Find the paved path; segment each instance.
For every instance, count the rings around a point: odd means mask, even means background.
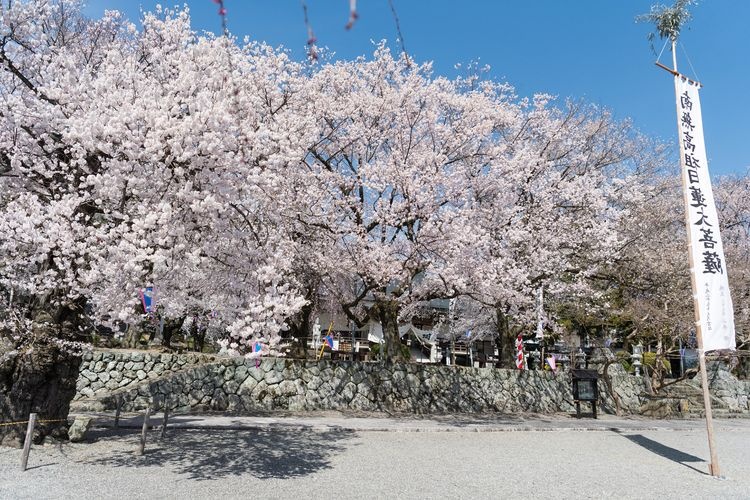
[[[172,419],[165,439],[160,439],[158,427],[149,433],[145,457],[134,456],[138,436],[135,429],[94,428],[89,443],[33,447],[27,473],[18,472],[20,450],[0,448],[0,498],[71,498],[75,499],[126,498],[338,498],[619,498],[750,498],[750,419],[717,420],[717,440],[724,481],[706,475],[707,446],[703,421],[663,421],[607,418],[578,421],[567,416],[509,417],[378,418],[367,414],[350,418],[334,413],[323,415],[303,415],[236,417],[224,416],[182,416]],[[123,423],[136,427],[138,418]]]

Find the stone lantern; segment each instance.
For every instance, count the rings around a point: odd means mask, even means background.
[[[578,352],[574,355],[575,363],[575,367],[578,368],[584,368],[585,366],[587,356],[583,349],[579,348]]]

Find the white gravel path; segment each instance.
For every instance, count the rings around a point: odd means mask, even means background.
[[[137,438],[135,429],[93,430],[91,443],[33,447],[27,473],[19,472],[20,449],[0,448],[0,498],[70,499],[149,498],[296,498],[659,498],[750,498],[750,421],[718,422],[717,440],[724,481],[705,475],[707,451],[705,431],[693,423],[679,423],[656,430],[603,426],[597,431],[574,430],[547,420],[539,428],[549,432],[508,427],[516,432],[415,432],[288,429],[284,430],[219,428],[171,429],[164,440],[158,439],[159,430],[151,431],[145,457],[134,456]]]

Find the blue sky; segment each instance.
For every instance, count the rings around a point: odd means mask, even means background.
[[[676,118],[671,75],[653,65],[655,58],[646,39],[650,26],[633,22],[636,15],[647,12],[654,0],[504,0],[394,0],[408,52],[418,61],[433,61],[435,74],[456,76],[455,64],[477,60],[492,67],[489,77],[511,83],[522,97],[542,91],[564,98],[582,99],[610,109],[618,119],[631,118],[638,129],[649,135],[676,144]],[[705,84],[701,94],[709,166],[713,175],[745,174],[750,167],[750,66],[747,55],[750,48],[750,31],[746,27],[750,14],[750,2],[731,0],[704,0],[692,9],[695,17],[683,33],[678,51],[678,69]],[[348,59],[373,52],[373,41],[384,39],[397,51],[396,29],[387,0],[358,0],[359,20],[350,32],[344,29],[348,16],[348,0],[307,0],[310,20],[320,45],[328,47],[339,58]],[[233,33],[290,49],[296,58],[303,58],[306,34],[300,0],[225,0],[229,28]],[[86,14],[97,18],[106,9],[122,10],[133,21],[139,17],[139,9],[153,10],[156,0],[89,0]],[[219,32],[221,28],[216,4],[209,0],[188,0],[195,29]],[[660,60],[671,66],[671,56],[667,48]],[[161,1],[165,7],[184,3]],[[697,73],[692,72],[686,53]]]

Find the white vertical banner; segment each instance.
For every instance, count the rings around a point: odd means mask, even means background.
[[[538,288],[537,303],[537,319],[538,319],[535,339],[540,342],[544,336],[544,321],[543,317],[544,313],[543,304],[543,287]]]
[[[691,255],[690,269],[693,274],[695,299],[697,317],[701,332],[704,351],[723,349],[734,350],[736,346],[733,308],[729,287],[717,212],[711,185],[705,147],[698,85],[680,76],[675,76],[678,126],[683,186]]]

